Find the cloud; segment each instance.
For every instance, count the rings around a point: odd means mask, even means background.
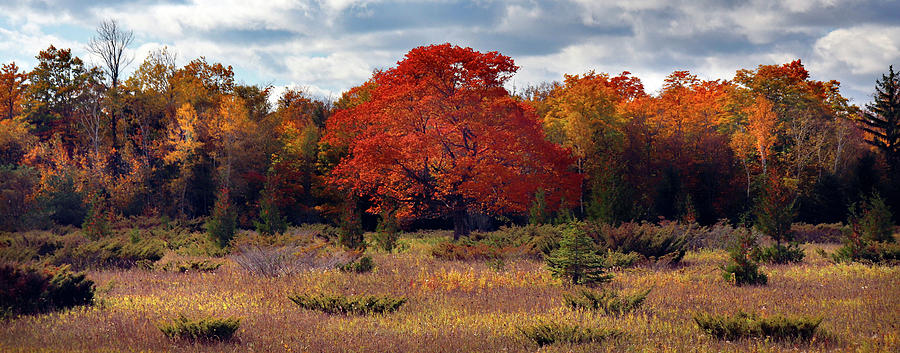
[[[310,92],[333,96],[366,80],[374,69],[390,67],[414,46],[448,42],[486,51],[498,51],[515,59],[521,70],[514,80],[518,86],[550,80],[560,80],[565,73],[580,73],[591,69],[615,74],[627,69],[643,80],[651,93],[661,86],[663,78],[674,70],[690,70],[705,78],[731,78],[735,70],[802,59],[816,79],[838,79],[844,82],[845,92],[859,103],[867,101],[874,81],[873,76],[897,61],[900,2],[873,0],[615,0],[609,1],[575,0],[564,1],[536,0],[491,1],[487,0],[277,0],[249,3],[244,0],[138,0],[60,1],[28,0],[0,3],[0,56],[32,65],[34,55],[52,43],[81,54],[97,23],[111,17],[135,31],[137,63],[153,47],[165,45],[181,53],[181,63],[203,55],[209,60],[234,66],[239,80],[250,84],[272,84],[278,87],[299,86]]]

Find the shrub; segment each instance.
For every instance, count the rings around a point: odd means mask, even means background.
[[[861,211],[857,211],[857,205],[852,206],[849,219],[850,227],[843,246],[834,253],[830,255],[819,249],[820,254],[836,262],[844,262],[855,261],[859,262],[894,265],[900,262],[900,244],[897,243],[892,234],[893,225],[890,211],[881,199],[877,195],[862,203]]]
[[[122,268],[129,268],[134,266],[139,262],[154,262],[162,258],[166,250],[164,242],[158,239],[147,238],[134,243],[129,240],[117,238],[108,238],[95,241],[77,241],[61,248],[48,258],[48,262],[56,265],[69,264],[78,269],[115,267]]]
[[[680,262],[687,250],[689,229],[685,228],[674,222],[664,222],[658,225],[647,223],[640,223],[628,222],[617,227],[606,225],[595,226],[593,232],[600,246],[621,253],[638,253],[651,262],[668,265],[674,265]]]
[[[783,242],[788,242],[793,241],[792,223],[795,216],[796,204],[795,200],[790,189],[784,185],[782,181],[773,176],[770,179],[763,194],[757,202],[756,208],[754,211],[756,217],[755,226],[758,231],[774,239],[779,246]]]
[[[176,319],[170,323],[160,323],[158,327],[168,338],[175,340],[180,339],[192,341],[208,342],[217,341],[230,341],[240,325],[241,318],[217,318],[207,317],[191,320],[186,317],[182,314]]]
[[[91,239],[98,239],[110,236],[111,232],[110,224],[112,221],[112,214],[108,211],[100,197],[95,195],[93,196],[83,222],[81,226],[86,235]]]
[[[28,267],[19,267],[4,263],[0,268],[0,316],[15,314],[28,314],[66,308],[81,305],[87,305],[92,303],[94,294],[94,282],[85,278],[85,273],[71,273],[67,267],[51,267],[39,269]]]
[[[303,309],[322,311],[329,314],[378,314],[397,311],[402,304],[407,301],[407,298],[387,296],[351,296],[335,295],[331,296],[325,295],[293,295],[288,298]]]
[[[572,224],[567,229],[558,249],[554,250],[546,259],[547,265],[553,276],[575,284],[582,284],[591,285],[609,281],[613,276],[605,273],[605,263],[604,258],[596,253],[595,245],[579,224]]]
[[[389,253],[391,253],[396,247],[399,236],[399,226],[395,217],[388,213],[383,213],[373,236],[373,239],[377,247]]]
[[[477,243],[473,245],[448,242],[444,242],[438,244],[432,248],[432,255],[437,259],[452,261],[464,261],[483,260],[502,259],[502,250],[494,246],[481,243]]]
[[[602,341],[619,337],[624,333],[615,329],[598,329],[581,327],[577,325],[573,325],[554,323],[544,323],[520,328],[518,329],[524,336],[533,341],[541,347],[557,343],[567,343],[576,344]]]
[[[228,189],[222,189],[217,198],[214,205],[213,211],[205,225],[206,231],[215,242],[221,247],[226,247],[234,236],[237,226],[236,222],[237,220],[230,204]]]
[[[694,316],[693,318],[698,327],[706,333],[719,339],[732,340],[748,337],[770,337],[776,339],[793,339],[810,340],[824,318],[796,317],[789,317],[778,315],[770,317],[760,317],[755,314],[748,314],[744,312],[739,312],[733,316],[726,316],[701,313]]]
[[[802,223],[797,223],[792,225],[792,231],[794,235],[794,239],[799,242],[814,243],[839,243],[843,241],[845,228],[843,224],[839,223],[831,224],[819,224],[813,225]]]
[[[372,271],[374,267],[374,262],[371,256],[363,256],[356,260],[348,263],[338,267],[343,272],[363,273]]]
[[[763,262],[779,264],[796,263],[802,262],[805,255],[803,251],[796,242],[791,242],[786,245],[782,244],[774,244],[769,247],[763,247],[755,254],[758,261]]]
[[[851,207],[851,213],[849,222],[853,232],[860,234],[863,240],[873,242],[895,242],[893,235],[893,217],[891,211],[880,196],[877,194],[862,202],[860,206],[855,205]]]
[[[582,289],[578,294],[572,295],[568,294],[564,295],[564,300],[567,305],[573,309],[578,310],[599,310],[606,314],[619,315],[630,312],[638,308],[645,300],[651,289],[624,296],[613,290],[604,290],[601,292],[596,292]]]
[[[266,191],[260,196],[259,215],[259,220],[254,222],[256,230],[260,233],[269,235],[282,233],[286,231],[287,227],[287,223],[285,219],[281,214],[271,195]]]
[[[351,251],[337,250],[326,248],[327,243],[319,242],[305,247],[297,246],[271,246],[249,245],[238,247],[237,252],[229,256],[237,265],[251,274],[273,277],[295,273],[304,270],[320,268],[333,268],[350,263],[360,256],[360,251]]]
[[[625,268],[630,267],[634,265],[639,262],[643,258],[640,254],[633,252],[626,254],[611,250],[607,250],[604,256],[604,262],[606,267],[613,268]]]
[[[190,272],[211,272],[216,270],[223,264],[220,262],[215,262],[207,260],[187,260],[183,261],[179,261],[169,262],[161,266],[157,267],[160,270],[164,271],[183,272],[181,273]]]
[[[750,231],[745,229],[743,232],[736,233],[736,238],[732,247],[729,252],[730,262],[723,268],[723,277],[728,281],[738,286],[746,284],[755,285],[767,284],[767,276],[758,270],[758,264],[756,260],[758,249],[756,236]]]

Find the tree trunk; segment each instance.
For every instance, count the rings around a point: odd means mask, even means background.
[[[453,213],[454,233],[454,241],[458,241],[461,236],[468,236],[470,233],[470,226],[469,226],[467,210],[465,207],[456,209]]]

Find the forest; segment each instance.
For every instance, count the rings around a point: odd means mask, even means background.
[[[519,68],[510,56],[447,44],[421,45],[333,100],[290,88],[275,96],[275,87],[237,82],[232,66],[195,57],[181,67],[176,53],[163,46],[137,61],[126,78],[132,34],[106,21],[88,48],[102,63],[93,67],[67,49],[50,46],[36,55],[37,63],[30,71],[12,62],[0,64],[0,332],[0,350],[150,350],[383,351],[612,350],[738,350],[891,351],[900,347],[897,325],[900,251],[895,224],[900,220],[900,79],[891,66],[872,86],[873,101],[860,108],[841,95],[840,81],[815,81],[800,60],[737,70],[733,76],[708,81],[689,71],[672,71],[658,92],[649,92],[632,73],[570,73],[556,81],[515,88],[509,83]]]

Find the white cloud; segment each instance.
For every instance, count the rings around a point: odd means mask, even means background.
[[[867,74],[885,71],[890,64],[900,64],[900,26],[886,26],[864,25],[834,30],[815,42],[814,48],[817,59],[821,61],[820,67],[827,70],[840,68],[842,66],[847,66],[852,74]]]

